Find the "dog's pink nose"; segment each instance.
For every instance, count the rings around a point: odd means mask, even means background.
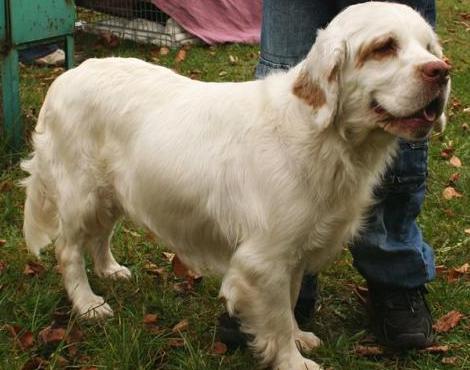
[[[424,80],[430,82],[442,84],[446,83],[448,79],[450,69],[450,65],[440,60],[438,61],[434,61],[423,64],[420,68],[421,74]]]

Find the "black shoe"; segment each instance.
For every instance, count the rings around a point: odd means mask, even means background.
[[[304,325],[313,319],[318,293],[318,281],[316,275],[305,275],[302,281],[301,289],[300,290],[298,300],[294,309],[294,314],[297,321],[300,326]]]
[[[412,289],[398,288],[393,288],[388,286],[369,284],[369,299],[372,323],[375,334],[379,343],[385,346],[403,350],[424,348],[430,346],[433,342],[432,323],[432,319],[430,311],[424,296],[427,292],[424,286]]]
[[[228,349],[233,350],[246,347],[249,340],[250,340],[250,336],[241,332],[239,320],[235,317],[232,317],[226,312],[218,317],[218,324],[216,328],[216,338],[227,345]],[[314,313],[317,295],[317,277],[312,275],[306,275],[303,279],[298,301],[295,307],[294,312],[296,319],[301,326],[312,319]]]
[[[218,317],[218,324],[216,328],[216,338],[225,344],[229,350],[235,350],[239,348],[246,348],[249,338],[249,336],[240,331],[240,324],[239,320],[235,317],[231,316],[226,312]]]

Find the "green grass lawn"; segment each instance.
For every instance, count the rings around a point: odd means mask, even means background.
[[[27,264],[35,260],[27,251],[21,234],[24,193],[16,183],[23,176],[15,159],[26,156],[26,152],[10,154],[0,148],[0,369],[70,368],[85,369],[247,369],[257,368],[256,361],[248,350],[223,353],[214,347],[216,318],[224,309],[217,297],[219,281],[207,277],[192,286],[174,275],[163,246],[125,220],[118,225],[113,242],[116,259],[131,269],[134,278],[128,282],[115,282],[98,279],[90,269],[89,276],[93,290],[105,297],[115,312],[114,318],[98,323],[77,322],[68,316],[70,309],[56,264],[52,248],[47,249],[39,266]],[[321,275],[321,299],[315,318],[308,326],[324,341],[324,345],[309,356],[326,368],[338,370],[391,369],[470,369],[470,285],[467,273],[460,276],[443,273],[429,286],[429,302],[436,320],[453,309],[464,314],[457,326],[446,333],[439,334],[437,340],[441,347],[432,352],[414,351],[404,354],[387,352],[373,356],[362,355],[357,346],[370,346],[367,317],[354,291],[355,286],[364,283],[354,268],[348,251],[344,251],[340,258]],[[470,229],[470,200],[470,65],[470,2],[466,0],[439,0],[438,32],[453,66],[453,90],[449,111],[449,125],[444,135],[432,137],[431,144],[427,200],[419,220],[426,238],[435,249],[437,264],[452,270],[470,261]],[[76,41],[78,53],[87,57],[116,55],[133,56],[174,68],[183,74],[207,81],[239,81],[252,79],[258,56],[258,48],[253,46],[229,45],[213,47],[199,46],[190,48],[184,61],[175,63],[176,50],[162,57],[156,48],[124,42],[112,49],[93,35],[79,34]],[[21,85],[23,109],[28,138],[49,85],[62,70],[22,66]],[[463,196],[446,201],[441,193],[450,184]],[[455,167],[442,157],[442,151],[451,152],[462,161],[462,167]],[[188,320],[181,333],[171,329],[183,320]],[[449,179],[456,172],[459,176],[450,183]],[[52,331],[43,331],[52,324]]]

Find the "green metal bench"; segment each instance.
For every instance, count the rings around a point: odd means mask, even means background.
[[[2,59],[2,91],[4,127],[3,132],[10,150],[17,150],[21,148],[24,139],[20,105],[19,84],[18,51],[32,46],[65,41],[66,68],[73,67],[73,52],[74,48],[73,33],[75,22],[75,6],[73,0],[0,0],[0,47]]]

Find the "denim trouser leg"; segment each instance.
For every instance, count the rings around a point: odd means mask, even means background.
[[[401,141],[399,156],[387,175],[383,185],[376,191],[379,201],[370,212],[368,225],[366,229],[351,247],[355,266],[368,281],[401,287],[418,287],[434,278],[434,261],[432,249],[426,243],[416,222],[424,198],[427,160],[427,143],[408,143]],[[310,49],[315,39],[317,29],[326,27],[329,21],[344,7],[364,1],[350,0],[327,1],[319,0],[263,0],[263,22],[261,36],[261,48],[260,59],[256,69],[256,78],[262,78],[274,69],[287,69],[301,61]],[[435,0],[398,1],[416,8],[433,26],[435,23]],[[312,296],[312,276],[305,278],[299,298]]]

